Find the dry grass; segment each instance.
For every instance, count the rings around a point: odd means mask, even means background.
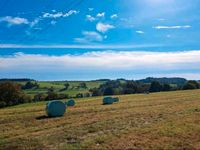
[[[100,97],[78,100],[76,106],[67,109],[67,112],[64,117],[58,118],[46,118],[44,110],[45,103],[27,104],[0,110],[0,149],[73,149],[200,149],[200,90],[194,90],[192,91],[186,91],[170,92],[142,95],[144,94],[119,96],[121,101],[115,104],[106,106],[102,105],[102,98]]]

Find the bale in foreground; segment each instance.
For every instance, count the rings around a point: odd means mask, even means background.
[[[49,117],[58,117],[63,116],[66,110],[66,107],[65,103],[64,103],[61,101],[57,100],[53,100],[53,101],[48,102],[46,106],[46,112]]]
[[[74,106],[75,105],[75,101],[72,99],[71,99],[67,101],[66,104],[68,106]]]

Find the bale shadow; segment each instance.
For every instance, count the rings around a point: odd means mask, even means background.
[[[45,115],[40,116],[36,117],[36,120],[42,120],[51,119],[63,117],[64,116],[57,116],[53,117]]]
[[[36,117],[36,120],[40,120],[48,119],[52,118],[45,115],[43,115],[41,116]]]

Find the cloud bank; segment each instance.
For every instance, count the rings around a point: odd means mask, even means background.
[[[163,76],[172,75],[186,75],[191,78],[194,77],[200,76],[199,72],[200,68],[200,50],[195,51],[175,52],[133,52],[129,51],[123,52],[105,51],[101,52],[92,52],[86,53],[79,55],[70,55],[54,56],[34,54],[28,54],[18,53],[12,56],[0,56],[0,67],[1,71],[0,75],[1,77],[6,73],[15,75],[17,73],[22,75],[26,72],[33,74],[48,74],[50,75],[54,73],[65,74],[70,74],[70,71],[76,72],[81,78],[82,74],[86,74],[92,72],[98,77],[98,72],[117,73],[120,77],[120,73],[126,74],[132,73],[134,79],[134,74],[163,74]]]

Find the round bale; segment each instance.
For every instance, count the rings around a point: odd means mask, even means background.
[[[116,98],[113,98],[114,103],[115,102],[119,102],[119,98],[118,97],[114,97]]]
[[[53,100],[53,101],[48,102],[46,106],[46,112],[49,117],[58,117],[63,116],[66,110],[66,105],[61,101],[57,100]]]
[[[69,106],[74,106],[75,105],[75,101],[72,99],[71,99],[67,101],[66,105]]]
[[[106,105],[113,104],[113,98],[111,97],[104,97],[103,100],[103,105]]]

